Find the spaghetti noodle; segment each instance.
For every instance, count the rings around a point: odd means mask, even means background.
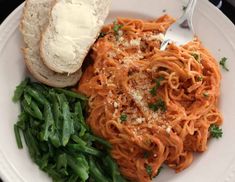
[[[166,51],[159,50],[163,33],[174,21],[174,19],[166,15],[154,21],[145,21],[138,19],[131,19],[121,18],[116,22],[120,26],[118,30],[111,24],[104,27],[103,31],[106,35],[98,40],[93,46],[93,50],[91,54],[93,62],[85,71],[80,82],[78,90],[79,91],[89,96],[89,114],[87,121],[94,133],[108,140],[112,145],[112,156],[117,162],[123,175],[132,181],[145,182],[151,181],[152,178],[158,174],[158,170],[163,163],[179,172],[186,168],[192,163],[193,157],[193,152],[204,152],[207,148],[207,142],[210,135],[208,131],[211,124],[222,125],[222,117],[217,107],[217,103],[220,92],[220,82],[221,76],[217,63],[210,53],[205,49],[197,38],[184,46],[178,47],[173,44],[169,45]]]

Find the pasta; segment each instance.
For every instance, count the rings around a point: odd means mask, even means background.
[[[181,171],[188,167],[193,161],[193,153],[207,151],[207,142],[210,135],[209,128],[211,124],[222,125],[222,117],[218,109],[217,105],[220,92],[220,83],[221,77],[219,69],[215,59],[202,45],[200,41],[196,38],[191,42],[183,46],[178,47],[173,44],[169,45],[166,51],[159,50],[163,35],[166,30],[175,20],[169,16],[165,15],[156,20],[148,21],[137,19],[119,18],[114,24],[110,24],[104,27],[102,31],[106,35],[97,40],[93,47],[91,54],[92,62],[86,69],[79,84],[78,91],[83,93],[89,96],[89,108],[87,121],[94,133],[108,140],[112,145],[112,156],[117,162],[123,175],[132,181],[147,182],[157,175],[158,171],[162,164],[166,164],[177,172]]]

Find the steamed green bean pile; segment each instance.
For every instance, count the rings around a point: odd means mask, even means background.
[[[83,112],[86,108],[87,98],[84,96],[66,89],[51,88],[41,84],[26,79],[16,88],[13,100],[15,102],[20,102],[21,108],[21,112],[18,118],[18,122],[14,125],[14,129],[18,148],[23,148],[21,137],[22,134],[23,136],[32,160],[56,182],[83,182],[87,181],[102,182],[122,182],[126,181],[120,174],[117,166],[109,154],[109,150],[111,146],[108,142],[98,137],[93,135],[89,128],[86,124],[84,119]]]

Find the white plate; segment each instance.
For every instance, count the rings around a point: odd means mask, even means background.
[[[222,139],[218,140],[211,140],[207,151],[201,155],[197,155],[191,166],[183,172],[176,174],[171,170],[165,168],[161,173],[154,181],[161,182],[234,182],[235,180],[235,93],[235,27],[221,12],[214,7],[206,0],[199,0],[194,17],[194,24],[196,32],[204,44],[213,54],[218,60],[225,55],[228,58],[229,72],[222,71],[223,76],[222,85],[222,92],[220,106],[222,112],[224,116],[224,123],[223,128],[224,134]],[[13,129],[13,124],[16,122],[19,109],[18,105],[12,103],[11,99],[16,85],[25,77],[26,71],[21,53],[22,41],[18,28],[23,6],[21,5],[7,18],[0,28],[0,82],[1,86],[0,95],[0,166],[0,175],[5,182],[18,182],[22,181],[27,182],[45,182],[50,180],[45,173],[41,172],[35,164],[30,159],[26,147],[22,150],[18,150],[15,141]],[[185,5],[182,0],[114,0],[108,21],[113,21],[114,17],[121,16],[144,18],[153,18],[162,15],[164,10],[171,15],[178,18],[182,12],[182,6]]]

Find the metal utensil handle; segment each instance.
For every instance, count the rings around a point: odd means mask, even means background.
[[[189,0],[188,5],[187,3],[187,7],[185,11],[185,12],[180,19],[181,23],[185,22],[186,20],[190,28],[191,29],[193,30],[192,20],[194,12],[196,6],[197,0]]]

